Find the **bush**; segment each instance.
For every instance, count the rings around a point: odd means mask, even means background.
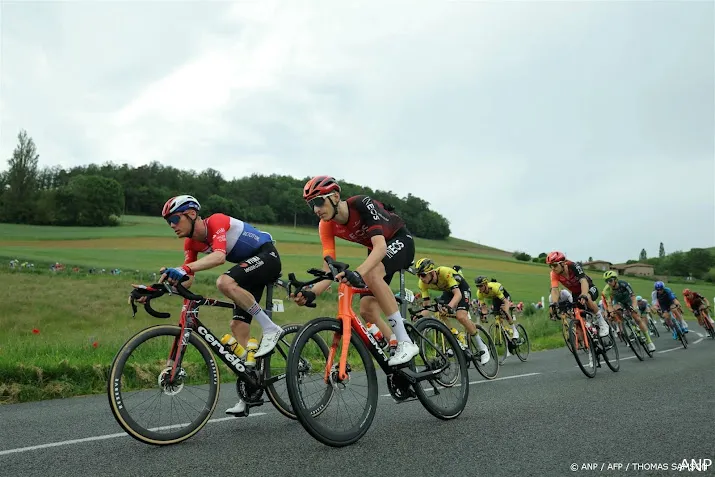
[[[513,257],[517,260],[526,262],[531,261],[531,257],[528,253],[516,251],[513,253]]]

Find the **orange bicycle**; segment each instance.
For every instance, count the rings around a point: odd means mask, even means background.
[[[398,402],[416,397],[431,414],[446,421],[458,417],[465,408],[469,392],[469,383],[466,359],[456,338],[441,321],[425,317],[414,324],[405,321],[405,326],[413,342],[418,345],[420,352],[412,361],[398,367],[388,366],[388,354],[368,331],[352,310],[352,300],[355,294],[369,293],[368,288],[341,283],[338,289],[338,318],[320,317],[306,323],[293,342],[289,351],[286,380],[288,395],[299,421],[310,435],[324,444],[335,447],[342,447],[356,442],[366,433],[374,419],[378,398],[377,376],[373,359],[385,373],[390,394]],[[348,269],[349,265],[324,257],[331,271],[312,269],[307,271],[316,278],[307,282],[296,281],[294,273],[289,275],[290,285],[296,292],[311,284],[326,280],[333,280],[338,273]],[[311,346],[320,338],[330,345],[327,358]],[[318,405],[314,401],[325,395],[326,390],[332,393],[328,401]],[[404,271],[400,271],[402,285]],[[332,403],[336,409],[328,409]]]
[[[620,368],[619,353],[612,327],[606,337],[600,337],[595,327],[591,324],[593,317],[591,313],[582,308],[579,303],[562,302],[557,305],[560,313],[572,314],[568,329],[570,350],[574,356],[581,371],[589,378],[595,377],[597,368],[601,367],[600,362],[601,355],[608,366],[613,372],[618,372]]]

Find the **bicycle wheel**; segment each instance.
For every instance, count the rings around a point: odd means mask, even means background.
[[[655,338],[659,338],[660,336],[659,332],[655,324],[651,318],[649,316],[648,319],[648,327],[651,332],[657,337]]]
[[[619,351],[612,326],[609,331],[609,335],[605,337],[598,337],[602,355],[608,367],[614,372],[618,372],[620,368],[620,361]]]
[[[705,324],[706,330],[711,338],[715,340],[715,327],[710,321],[711,317],[707,314],[705,317]]]
[[[508,348],[508,337],[505,337],[503,327],[494,323],[492,323],[489,328],[489,333],[495,346],[496,351],[498,356],[502,354],[502,358],[499,360],[499,364],[501,364],[505,361],[508,356],[509,351]]]
[[[475,336],[470,336],[468,342],[469,350],[476,369],[485,379],[493,379],[497,376],[499,368],[499,362],[496,347],[489,333],[480,325],[476,325],[477,333]],[[483,351],[478,345],[477,336],[481,338],[482,342],[487,348],[489,359],[485,364],[481,364],[481,359],[480,352]]]
[[[420,372],[448,367],[431,379],[427,379],[414,384],[413,388],[422,405],[434,416],[443,420],[449,420],[458,417],[465,408],[469,393],[469,381],[466,358],[456,338],[443,323],[434,319],[426,318],[418,321],[410,334],[414,342],[419,345],[420,353],[414,359],[411,366],[415,371]],[[448,381],[453,382],[452,376],[456,376],[455,384],[445,386],[440,383],[445,380],[438,377],[443,374],[447,374],[451,377]],[[452,353],[443,352],[442,343],[444,343]]]
[[[189,336],[180,368],[174,381],[169,383],[171,367],[167,365],[168,351],[180,340],[181,328],[174,325],[157,325],[142,330],[127,341],[120,349],[114,359],[109,372],[108,397],[112,413],[119,424],[130,436],[144,443],[156,445],[167,445],[179,443],[193,436],[207,423],[217,404],[220,378],[217,364],[208,346],[193,331]],[[168,409],[159,409],[164,403]],[[168,421],[173,417],[177,417],[175,422]]]
[[[303,324],[283,325],[283,332],[279,341],[275,348],[263,361],[263,378],[266,385],[266,392],[269,400],[280,413],[291,419],[297,419],[290,402],[285,378],[290,347]],[[314,346],[327,358],[329,350],[327,345],[320,335],[313,335]],[[330,400],[332,393],[331,388],[326,388],[323,399],[317,400],[316,409],[321,409]],[[298,365],[298,372],[304,374],[310,371],[312,363],[302,358]]]
[[[580,369],[587,377],[592,378],[596,375],[597,367],[597,359],[594,344],[588,332],[584,332],[579,320],[572,320],[569,325],[569,338],[571,342],[573,351],[572,352]]]
[[[562,335],[565,343],[570,352],[574,352],[573,351],[569,337],[569,321],[565,320],[561,320]]]
[[[636,326],[638,342],[647,355],[651,358],[653,357],[653,351],[648,350],[648,344],[643,332],[638,325],[634,325]]]
[[[644,359],[639,342],[638,336],[635,330],[635,326],[631,320],[623,320],[623,331],[625,340],[627,344],[635,354],[639,361],[643,361]]]
[[[527,333],[524,327],[518,323],[517,328],[520,337],[516,340],[515,348],[515,352],[518,357],[522,362],[526,361],[529,355],[530,351],[530,341]]]
[[[359,336],[352,333],[349,343],[346,371],[349,377],[344,381],[338,377],[338,367],[342,344],[342,323],[335,318],[321,317],[308,322],[298,333],[290,348],[286,373],[286,382],[291,405],[299,421],[309,434],[325,445],[339,447],[350,445],[360,439],[368,430],[374,418],[378,397],[378,388],[376,374],[372,358]],[[333,365],[326,371],[328,360],[316,344],[320,342],[316,335],[324,342],[330,343],[329,354],[334,356]],[[331,392],[331,399],[325,401],[326,392]],[[303,369],[302,363],[309,363],[309,369]]]

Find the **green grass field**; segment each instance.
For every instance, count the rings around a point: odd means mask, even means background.
[[[0,228],[0,286],[11,299],[4,301],[0,324],[0,402],[15,402],[104,392],[108,368],[118,348],[137,331],[151,325],[178,320],[178,315],[166,321],[152,318],[141,311],[133,320],[126,300],[132,283],[139,280],[127,272],[139,270],[145,275],[162,267],[180,264],[183,257],[181,240],[176,239],[161,219],[127,216],[121,226],[108,228],[44,227],[3,224]],[[462,264],[470,281],[478,274],[493,276],[505,285],[513,297],[528,304],[540,300],[549,290],[548,268],[544,265],[514,261],[507,252],[461,240],[434,241],[417,239],[417,258],[427,255],[443,265]],[[320,266],[321,251],[316,229],[264,226],[275,237],[282,260],[284,275],[293,272],[306,279],[305,269]],[[548,320],[543,312],[522,320],[530,335],[534,350],[561,347],[563,342],[556,324]],[[336,293],[326,293],[318,299],[318,309],[301,308],[285,301],[285,313],[277,313],[274,318],[279,323],[303,323],[314,317],[335,315]],[[229,312],[208,308],[202,311],[202,321],[219,336],[228,331]],[[220,273],[229,268],[228,264],[215,270],[200,273],[204,278],[195,285],[194,291],[210,296],[220,297],[212,282]],[[340,241],[338,245],[338,259],[357,265],[365,256],[364,248]],[[37,262],[36,271],[10,270],[6,264],[14,258]],[[64,272],[55,274],[46,270],[48,263],[58,262],[81,268],[80,273]],[[649,297],[653,281],[628,278],[636,292]],[[86,275],[86,267],[121,268],[123,275]],[[157,308],[178,313],[180,302],[177,297],[165,297]],[[699,283],[692,287],[709,297],[715,296],[715,287]],[[417,290],[417,278],[407,274],[407,287]],[[680,294],[683,285],[673,285],[674,290]],[[285,298],[284,292],[278,290],[276,298]],[[258,335],[261,329],[254,324],[253,332]]]

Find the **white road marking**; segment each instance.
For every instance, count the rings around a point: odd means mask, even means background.
[[[501,377],[490,380],[482,380],[469,382],[469,384],[481,384],[493,382],[498,381],[530,376],[539,375],[543,373],[537,372],[529,373],[517,375]],[[389,397],[392,395],[390,393],[381,395],[383,397]],[[427,391],[433,389],[431,388],[425,390]]]
[[[78,439],[74,439],[38,445],[19,448],[0,451],[0,456],[30,451],[38,450],[55,447],[109,439],[123,437],[130,437],[126,432],[112,434],[102,435]],[[238,419],[232,416],[233,417],[227,417],[212,419],[207,422],[209,423],[214,423]],[[150,429],[154,431],[159,430],[163,430],[182,426],[188,424],[180,424],[178,425],[166,426]],[[252,413],[247,417],[252,417],[264,415],[267,413]]]

